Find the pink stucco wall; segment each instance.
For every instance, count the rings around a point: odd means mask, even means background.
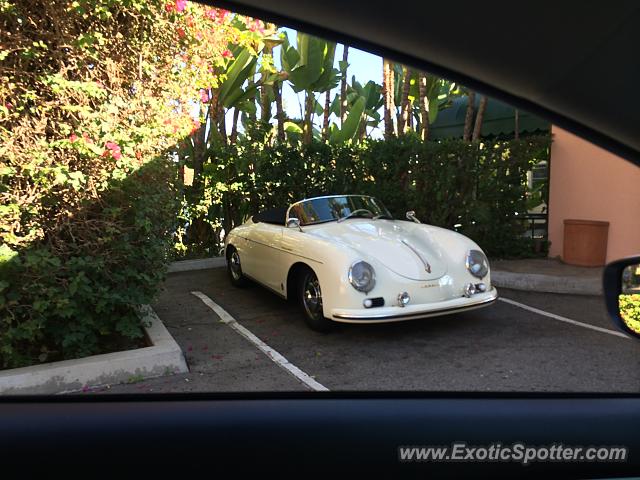
[[[610,221],[607,255],[607,262],[626,256],[640,253],[640,168],[566,131],[554,126],[552,129],[553,137],[550,166],[549,219],[550,257],[562,256],[563,244],[563,222],[565,218]]]

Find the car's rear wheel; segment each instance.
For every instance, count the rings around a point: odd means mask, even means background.
[[[228,249],[227,256],[227,271],[232,284],[237,287],[243,287],[248,284],[248,280],[242,272],[240,257],[238,251],[232,247]]]
[[[304,315],[305,321],[310,328],[316,331],[327,332],[334,326],[333,322],[325,318],[323,313],[322,294],[319,281],[313,270],[306,268],[301,273],[299,278],[298,293],[299,301]]]

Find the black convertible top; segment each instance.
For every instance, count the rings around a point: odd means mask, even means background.
[[[252,219],[254,223],[260,223],[260,222],[279,225],[284,226],[286,219],[286,213],[289,207],[278,207],[266,210],[253,216]]]

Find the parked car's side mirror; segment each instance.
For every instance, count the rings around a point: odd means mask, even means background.
[[[407,211],[406,214],[406,218],[416,223],[422,223],[416,218],[415,214],[415,211]]]
[[[626,258],[610,263],[605,268],[603,275],[603,282],[606,306],[609,314],[617,326],[626,333],[640,338],[640,256]]]
[[[287,220],[286,225],[287,228],[296,228],[300,230],[302,232],[299,219],[297,218],[292,217]]]

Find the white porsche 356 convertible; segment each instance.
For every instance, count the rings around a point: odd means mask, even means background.
[[[242,286],[252,279],[285,298],[298,298],[307,323],[313,329],[323,331],[331,327],[333,322],[366,323],[399,321],[454,313],[489,305],[497,299],[497,290],[491,286],[488,260],[480,248],[471,239],[452,231],[420,223],[411,211],[406,214],[409,221],[393,219],[384,205],[373,197],[357,195],[338,195],[306,199],[285,207],[262,212],[229,233],[224,244],[229,276],[233,285]]]

